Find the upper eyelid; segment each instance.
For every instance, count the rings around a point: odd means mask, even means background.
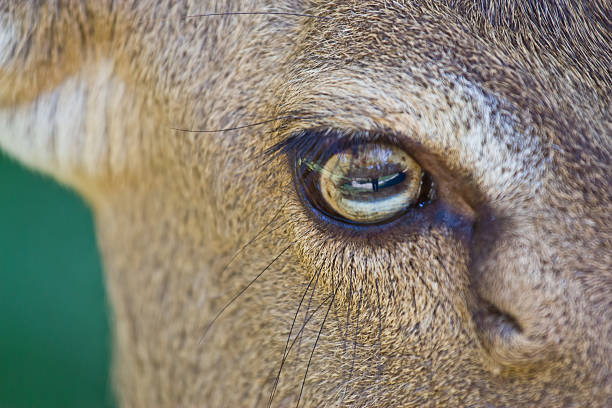
[[[264,154],[269,160],[280,154],[290,154],[303,153],[309,151],[324,151],[325,147],[331,148],[338,147],[343,141],[347,147],[353,142],[355,146],[365,143],[380,141],[397,144],[391,132],[372,131],[368,130],[360,131],[347,131],[330,128],[321,128],[319,129],[307,129],[294,133],[267,149]]]

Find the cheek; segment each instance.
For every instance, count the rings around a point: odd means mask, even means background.
[[[407,329],[416,326],[435,328],[436,337],[441,336],[450,342],[456,341],[456,331],[461,329],[459,324],[448,323],[469,320],[466,300],[469,296],[468,261],[468,247],[465,235],[441,222],[432,221],[417,228],[413,225],[396,225],[392,230],[373,233],[354,230],[341,232],[332,226],[313,221],[311,212],[295,201],[287,209],[291,238],[295,243],[295,254],[305,281],[315,276],[320,287],[329,293],[337,292],[335,303],[341,312],[349,315],[361,305],[362,310],[369,310],[374,316],[375,324],[371,329],[376,331],[380,322],[386,333],[394,333],[387,339],[403,349],[407,349],[427,343],[433,332],[424,330],[419,338],[406,343],[406,336],[414,336]]]

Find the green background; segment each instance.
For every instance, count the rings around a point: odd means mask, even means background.
[[[47,178],[28,171],[0,153],[0,408],[50,407],[109,408],[114,406],[109,376],[110,340],[109,327],[100,261],[96,245],[91,214],[89,210],[77,195]]]

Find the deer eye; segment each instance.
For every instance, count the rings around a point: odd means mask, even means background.
[[[370,142],[356,146],[350,146],[326,156],[325,160],[314,160],[310,158],[298,157],[297,170],[298,181],[302,183],[304,193],[313,206],[326,215],[344,222],[354,224],[380,224],[396,219],[411,208],[423,206],[432,200],[434,192],[431,179],[416,161],[403,150],[392,145],[378,142]]]

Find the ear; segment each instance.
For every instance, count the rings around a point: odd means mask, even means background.
[[[128,126],[123,118],[136,116],[129,110],[138,110],[125,82],[115,72],[115,62],[109,49],[109,40],[113,35],[112,10],[98,2],[66,1],[56,4],[51,2],[0,0],[0,148],[27,165],[52,175],[61,181],[81,189],[93,178],[104,176],[113,168],[118,169],[127,162],[123,127]]]

